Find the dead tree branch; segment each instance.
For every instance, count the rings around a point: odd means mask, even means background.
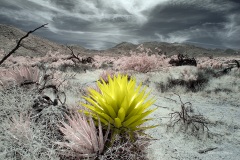
[[[78,55],[74,54],[73,48],[71,46],[67,46],[67,47],[71,52],[71,56],[66,59],[68,59],[73,61],[75,66],[79,63],[85,64],[90,63],[91,63],[95,60],[91,57],[89,57],[83,58],[79,57],[80,53],[76,54]]]
[[[77,63],[81,62],[80,56],[79,58],[80,53],[76,54],[78,55],[74,54],[73,48],[71,46],[67,46],[67,47],[71,52],[71,56],[66,59],[69,59],[73,61],[75,66],[77,65]]]
[[[21,45],[22,40],[26,38],[32,33],[41,28],[45,27],[45,26],[49,24],[47,23],[33,30],[28,32],[25,36],[21,37],[17,44],[15,48],[13,49],[5,56],[3,58],[0,62],[0,65],[10,56],[18,49]]]

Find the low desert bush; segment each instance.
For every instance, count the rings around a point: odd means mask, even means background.
[[[239,77],[236,77],[232,74],[227,74],[229,75],[224,75],[218,78],[214,78],[210,80],[205,90],[209,92],[217,93],[222,92],[231,92],[238,93],[240,91],[240,87],[238,86],[240,86]]]
[[[112,78],[117,75],[117,72],[112,70],[108,70],[104,71],[100,74],[99,79],[99,80],[103,80],[104,82],[108,83],[108,76],[110,76]]]
[[[145,73],[156,70],[162,67],[166,67],[169,66],[169,65],[165,56],[163,55],[154,55],[156,54],[150,55],[149,55],[145,53],[138,54],[134,53],[130,55],[132,56],[125,56],[121,57],[115,62],[114,63],[114,68],[120,70],[132,70]]]
[[[82,64],[74,65],[65,63],[61,65],[58,67],[59,70],[63,72],[72,71],[78,73],[82,73],[87,71],[85,70],[91,70],[92,68],[92,66],[86,64]]]
[[[163,82],[158,82],[159,85],[158,86],[161,91],[161,92],[172,91],[178,86],[184,87],[183,88],[187,91],[196,92],[204,89],[204,88],[207,84],[210,78],[212,77],[208,71],[200,70],[195,67],[191,67],[189,66],[187,67],[183,66],[181,67],[174,67],[169,70],[169,74],[165,76],[167,76],[167,80],[166,80]]]
[[[114,62],[119,58],[110,56],[104,56],[96,55],[93,57],[95,61],[93,63],[94,68],[107,68],[112,67],[114,63]]]

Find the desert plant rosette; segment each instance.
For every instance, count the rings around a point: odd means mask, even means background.
[[[109,74],[107,83],[102,79],[97,82],[97,86],[100,90],[96,90],[92,88],[88,88],[88,95],[83,97],[86,101],[86,103],[81,103],[81,105],[90,110],[80,110],[80,112],[84,112],[85,114],[90,115],[96,120],[99,118],[103,125],[108,126],[109,124],[114,138],[114,135],[119,134],[124,134],[128,133],[131,137],[135,131],[143,131],[150,128],[156,127],[158,125],[144,126],[146,127],[140,126],[144,123],[153,119],[151,118],[145,118],[150,114],[157,109],[147,109],[155,102],[155,98],[148,98],[150,93],[151,92],[146,92],[146,87],[142,88],[142,83],[137,85],[136,79],[131,77],[129,79],[128,75],[124,75],[118,74],[112,78]]]

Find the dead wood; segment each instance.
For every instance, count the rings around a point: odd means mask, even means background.
[[[72,60],[75,66],[77,66],[78,63],[87,64],[87,63],[91,63],[95,60],[91,57],[89,57],[83,58],[79,57],[80,53],[76,54],[74,52],[72,47],[71,46],[67,46],[67,48],[72,52],[70,54],[72,55],[66,59]]]
[[[204,150],[200,150],[197,152],[201,154],[206,153],[215,149],[217,149],[217,147],[209,147],[211,148],[202,149]]]
[[[178,58],[177,60],[173,59],[170,60],[169,63],[170,64],[174,66],[181,66],[186,65],[197,66],[197,62],[196,62],[195,58],[188,58],[188,57],[186,54],[185,56],[182,54],[178,54]]]
[[[194,114],[194,111],[190,102],[187,102],[183,103],[180,96],[177,94],[175,94],[179,97],[181,104],[181,110],[169,114],[170,116],[170,121],[167,127],[174,128],[176,124],[181,124],[179,125],[185,127],[185,131],[187,131],[189,128],[193,135],[198,136],[201,131],[203,132],[206,130],[208,134],[209,128],[208,130],[207,124],[209,124],[209,122],[203,115],[199,114]]]

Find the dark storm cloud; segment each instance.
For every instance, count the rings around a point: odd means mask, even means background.
[[[219,12],[214,12],[210,10],[203,7],[199,7],[198,5],[194,6],[194,4],[188,5],[177,4],[173,5],[168,5],[161,10],[157,8],[153,10],[148,22],[140,29],[146,32],[138,32],[144,36],[151,35],[151,37],[157,36],[156,40],[171,42],[182,42],[191,41],[195,42],[199,41],[199,44],[204,42],[207,43],[206,39],[209,38],[209,44],[214,43],[221,45],[218,41],[213,39],[217,31],[223,30],[224,26],[223,22],[226,20],[225,15]]]
[[[123,0],[31,0],[1,0],[0,5],[0,19],[1,23],[12,24],[26,31],[44,23],[49,23],[47,32],[39,32],[43,37],[66,44],[74,43],[79,44],[87,48],[100,49],[111,47],[123,41],[135,43],[140,43],[146,41],[159,41],[197,44],[202,46],[215,48],[239,48],[240,38],[236,35],[240,35],[240,3],[236,0],[190,0],[140,0],[136,1],[132,0],[127,1]]]

